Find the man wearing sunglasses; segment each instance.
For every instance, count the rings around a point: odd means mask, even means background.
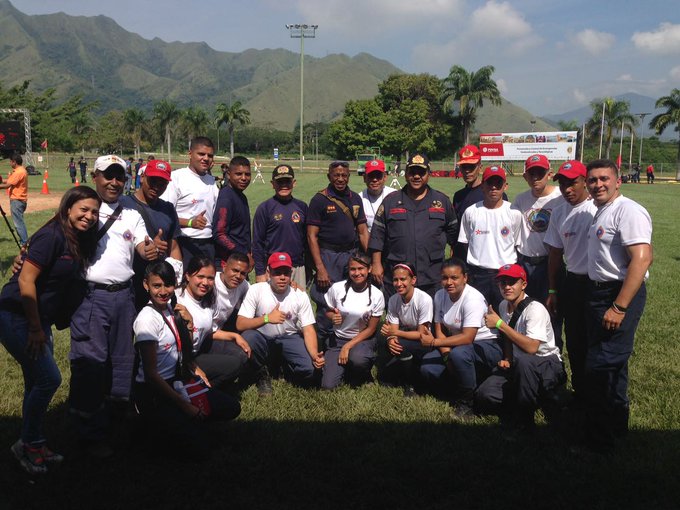
[[[70,320],[71,348],[70,353],[71,377],[69,401],[72,414],[76,417],[79,438],[88,453],[96,457],[109,457],[113,453],[106,443],[108,428],[108,401],[126,401],[129,397],[134,355],[131,325],[134,319],[133,260],[135,252],[147,260],[157,256],[157,248],[147,234],[143,218],[136,210],[124,207],[119,201],[125,182],[125,160],[113,154],[97,158],[94,165],[93,179],[97,192],[102,199],[99,215],[98,243],[93,263],[85,271],[86,288],[83,299]]]

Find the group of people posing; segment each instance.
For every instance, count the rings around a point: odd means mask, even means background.
[[[628,428],[627,363],[645,300],[645,281],[651,260],[651,219],[643,207],[620,195],[618,167],[608,160],[565,162],[554,175],[549,161],[542,154],[528,157],[523,175],[530,187],[510,204],[505,194],[507,179],[502,166],[482,167],[479,149],[471,144],[458,151],[458,163],[466,185],[452,199],[428,185],[430,167],[427,155],[414,153],[407,162],[403,189],[387,189],[384,161],[366,163],[365,188],[359,195],[349,189],[349,163],[335,160],[328,168],[328,186],[315,194],[308,205],[292,196],[296,174],[290,165],[278,165],[272,172],[273,197],[258,205],[252,221],[245,191],[251,181],[250,160],[238,155],[227,165],[225,185],[219,190],[211,173],[215,147],[207,137],[191,140],[188,166],[174,171],[163,160],[150,160],[133,195],[123,196],[126,162],[115,155],[96,158],[92,179],[96,189],[80,186],[67,191],[54,218],[31,237],[27,249],[16,261],[17,270],[0,294],[0,340],[23,368],[25,385],[22,432],[11,451],[29,473],[41,473],[64,458],[48,448],[42,425],[47,407],[62,379],[53,357],[52,326],[71,329],[69,408],[82,448],[95,457],[112,455],[108,435],[115,408],[134,402],[141,434],[171,433],[191,453],[210,451],[199,429],[204,419],[232,419],[241,412],[235,389],[255,384],[261,397],[272,394],[272,369],[295,384],[332,389],[345,382],[356,385],[372,380],[372,369],[383,345],[386,359],[379,369],[380,380],[403,386],[405,397],[428,391],[450,399],[456,416],[464,419],[476,412],[497,413],[514,430],[531,430],[539,406],[549,418],[554,394],[567,381],[561,356],[563,323],[575,397],[573,409],[584,414],[584,437],[591,449],[608,450]],[[255,284],[248,284],[248,274],[255,269]]]

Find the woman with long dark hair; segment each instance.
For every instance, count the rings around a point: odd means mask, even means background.
[[[212,389],[205,375],[194,362],[192,340],[193,318],[185,306],[179,304],[172,306],[176,284],[174,269],[167,261],[149,263],[146,269],[143,284],[149,295],[149,303],[139,313],[134,323],[135,342],[140,362],[135,378],[135,404],[145,422],[147,437],[152,437],[165,448],[168,439],[189,455],[205,456],[209,451],[198,423],[206,419],[233,419],[240,414],[240,405],[238,400],[228,395]],[[186,383],[200,387],[203,405],[190,398]]]
[[[13,275],[0,294],[0,341],[22,367],[25,388],[22,411],[23,417],[21,438],[10,448],[22,467],[30,474],[46,473],[48,464],[60,462],[64,458],[48,449],[42,427],[44,414],[61,381],[61,375],[53,356],[53,339],[51,327],[55,322],[64,323],[68,321],[63,305],[70,300],[71,282],[79,278],[85,265],[93,257],[96,246],[96,228],[101,200],[93,189],[82,186],[70,189],[63,196],[57,213],[30,238],[21,270]]]
[[[357,384],[372,380],[370,372],[376,357],[376,343],[375,336],[377,327],[385,307],[382,292],[370,283],[371,259],[364,253],[354,252],[348,262],[348,279],[332,285],[324,297],[329,308],[326,314],[333,324],[333,333],[328,340],[329,347],[325,354],[326,360],[323,372],[321,385],[322,389],[332,389],[341,384],[346,377],[345,369],[349,370],[351,374],[350,382]]]
[[[219,315],[217,308],[214,288],[216,273],[216,269],[212,259],[205,257],[195,257],[188,261],[180,289],[176,292],[178,302],[186,307],[193,318],[193,354],[198,368],[203,371],[213,386],[220,387],[235,380],[251,356],[251,348],[239,333],[218,330],[215,321]]]

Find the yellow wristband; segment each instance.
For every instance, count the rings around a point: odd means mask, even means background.
[[[549,289],[548,292],[550,294],[557,294],[557,290],[553,289]]]
[[[190,218],[187,224],[188,229],[189,228],[192,228],[192,224],[193,218]]]
[[[265,324],[269,323],[269,318],[268,314],[265,314],[263,318]]]
[[[500,319],[496,322],[495,327],[496,329],[500,329],[500,328],[504,321],[503,320],[499,318]]]

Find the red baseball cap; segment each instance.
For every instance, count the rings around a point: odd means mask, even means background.
[[[558,172],[553,178],[553,180],[557,180],[559,176],[563,176],[569,179],[574,179],[580,176],[585,178],[587,174],[587,170],[585,166],[580,161],[576,160],[572,160],[564,163],[560,166]]]
[[[384,173],[386,172],[385,165],[384,161],[380,160],[372,160],[365,163],[365,173],[367,174],[371,172],[378,171]]]
[[[287,253],[283,252],[275,252],[269,257],[268,261],[268,265],[271,269],[275,269],[281,267],[293,268],[291,257]]]
[[[520,265],[516,264],[508,264],[499,268],[496,278],[506,277],[515,278],[520,278],[526,282],[527,280],[527,276],[525,271]]]
[[[144,174],[148,177],[159,177],[171,182],[171,172],[172,170],[170,164],[166,161],[154,159],[150,161],[146,164]]]
[[[502,167],[498,166],[492,166],[485,168],[483,173],[482,182],[484,182],[490,178],[496,176],[501,177],[505,182],[507,179],[506,172]]]
[[[533,167],[538,167],[542,168],[546,170],[550,170],[550,163],[547,157],[541,154],[535,154],[526,159],[524,171],[526,174],[526,171]]]
[[[481,155],[480,151],[478,147],[474,145],[466,145],[458,151],[458,164],[478,164],[481,160]]]

